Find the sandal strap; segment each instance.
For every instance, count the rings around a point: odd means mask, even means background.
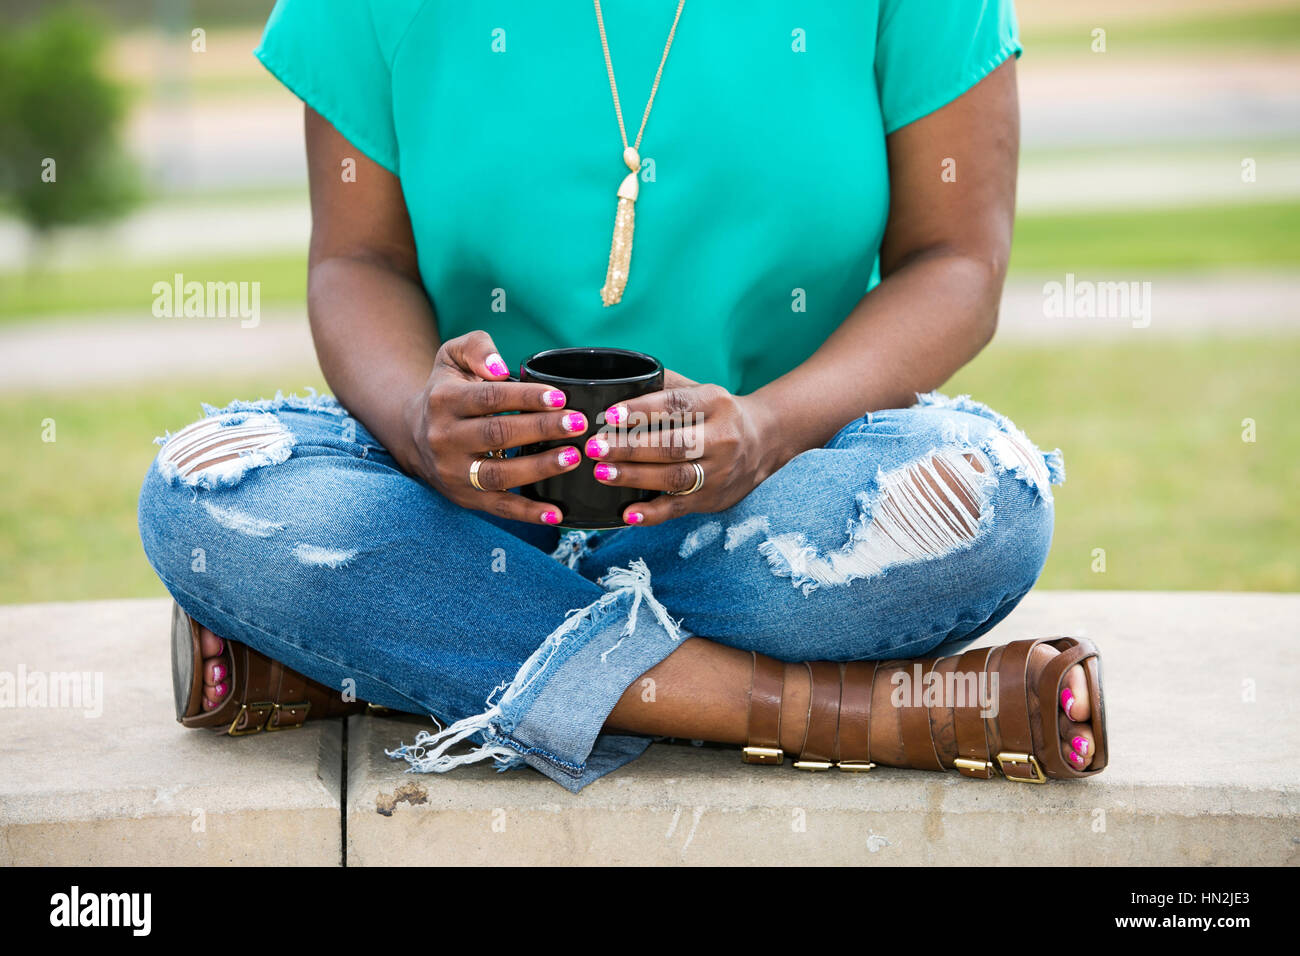
[[[840,710],[842,682],[840,665],[833,661],[804,662],[810,678],[810,694],[804,741],[794,765],[798,770],[826,770],[834,766],[840,720]]]
[[[900,710],[900,724],[904,758],[909,766],[915,769],[941,771],[947,769],[940,759],[934,739],[929,707],[924,702],[925,689],[928,685],[936,660],[931,659],[912,664],[911,675],[920,675],[920,687],[911,687]]]
[[[870,718],[875,677],[878,667],[877,661],[856,661],[843,664],[838,735],[836,758],[840,770],[863,771],[872,769],[870,738]]]
[[[1032,755],[1034,751],[1034,741],[1030,724],[1027,674],[1030,652],[1041,640],[1032,639],[1013,642],[1004,646],[998,665],[999,691],[998,721],[1001,739],[1002,751]]]
[[[978,675],[973,700],[968,691],[964,705],[954,703],[954,726],[958,750],[957,769],[965,776],[990,780],[994,775],[994,768],[987,730],[987,723],[982,713],[985,703],[993,703],[983,699],[984,689],[987,685],[986,669],[993,647],[983,647],[968,650],[961,655],[956,665],[956,674],[963,676],[970,674]]]
[[[781,706],[784,687],[784,664],[776,659],[752,651],[752,676],[747,718],[747,744],[741,753],[745,763],[780,765],[785,755],[780,744]]]

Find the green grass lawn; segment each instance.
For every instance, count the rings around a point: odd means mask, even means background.
[[[1300,376],[1300,338],[1170,343],[1133,334],[1133,342],[1055,346],[993,345],[944,390],[970,393],[1012,416],[1040,446],[1064,450],[1069,481],[1057,489],[1058,534],[1041,584],[1058,588],[1289,590],[1300,589],[1300,511],[1293,504],[1300,477]],[[0,480],[6,490],[0,505],[0,603],[162,595],[139,549],[134,516],[139,482],[154,453],[153,436],[197,418],[198,404],[322,385],[315,373],[300,371],[254,379],[45,396],[0,396]],[[1242,419],[1255,419],[1257,442],[1242,442]],[[56,421],[57,441],[41,441],[42,421]],[[1106,573],[1092,571],[1096,548],[1106,550]]]
[[[1013,277],[1090,270],[1162,271],[1220,269],[1293,269],[1300,260],[1300,201],[1136,211],[1026,215],[1018,218],[1010,266]],[[153,284],[181,272],[188,281],[259,281],[262,307],[300,305],[306,297],[306,250],[294,253],[224,258],[193,256],[155,264],[105,264],[83,269],[29,274],[0,272],[0,323],[46,314],[83,314],[88,320],[131,311],[142,317],[149,316]]]
[[[1225,3],[1225,12],[1190,12],[1184,15],[1164,14],[1111,23],[1100,17],[1096,23],[1082,26],[1036,28],[1030,18],[1021,35],[1028,56],[1054,56],[1075,54],[1096,55],[1091,52],[1092,30],[1097,27],[1107,29],[1107,54],[1130,54],[1143,56],[1164,52],[1183,54],[1193,51],[1208,51],[1216,53],[1252,51],[1263,52],[1300,49],[1300,7],[1280,9],[1233,10]]]

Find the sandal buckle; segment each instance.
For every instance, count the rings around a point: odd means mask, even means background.
[[[795,760],[792,765],[796,769],[814,772],[822,771],[831,769],[834,765],[831,761],[809,760]]]
[[[263,730],[275,706],[272,701],[262,701],[242,704],[239,711],[227,730],[228,736],[241,736],[254,734]],[[246,714],[252,714],[248,726],[237,730]]]
[[[1006,778],[1016,782],[1041,784],[1045,783],[1047,779],[1034,755],[1022,753],[1001,752],[996,755],[999,767]],[[1029,776],[1008,773],[1007,764],[1018,765],[1028,768],[1030,772]]]
[[[266,732],[276,732],[302,728],[311,709],[311,701],[304,700],[300,702],[287,704],[275,703],[269,716],[263,728]],[[279,720],[282,710],[287,710],[292,713],[302,710],[302,719],[296,723],[281,725]]]
[[[783,763],[784,751],[780,748],[747,746],[742,749],[742,761],[749,764],[778,765]]]
[[[875,768],[876,764],[868,761],[854,760],[841,760],[836,765],[841,771],[848,772],[867,772]]]
[[[977,760],[966,758],[956,758],[954,762],[956,768],[962,771],[964,775],[984,779],[991,779],[994,775],[992,762],[987,760]]]

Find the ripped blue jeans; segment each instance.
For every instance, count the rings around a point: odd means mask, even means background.
[[[1043,455],[1009,420],[973,400],[930,393],[911,408],[874,412],[847,424],[826,445],[799,455],[724,513],[687,515],[659,526],[586,533],[522,524],[465,509],[404,472],[371,434],[330,397],[286,398],[205,409],[207,417],[167,437],[142,486],[138,522],[146,555],[182,609],[222,637],[243,642],[324,684],[396,710],[437,716],[441,723],[389,753],[423,772],[491,758],[501,770],[529,764],[573,792],[643,753],[650,738],[604,732],[601,727],[625,689],[692,635],[789,661],[905,658],[956,651],[1003,618],[1035,583],[1048,553],[1054,524],[1051,485],[1064,479],[1060,452]]]

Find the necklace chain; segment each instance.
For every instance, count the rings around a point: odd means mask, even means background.
[[[629,147],[616,81],[604,25],[600,0],[593,0],[603,53],[607,69],[612,96],[622,141],[625,149]],[[675,33],[684,6],[685,0],[679,0],[674,18],[655,77],[636,138],[630,147],[639,150],[640,145]]]

